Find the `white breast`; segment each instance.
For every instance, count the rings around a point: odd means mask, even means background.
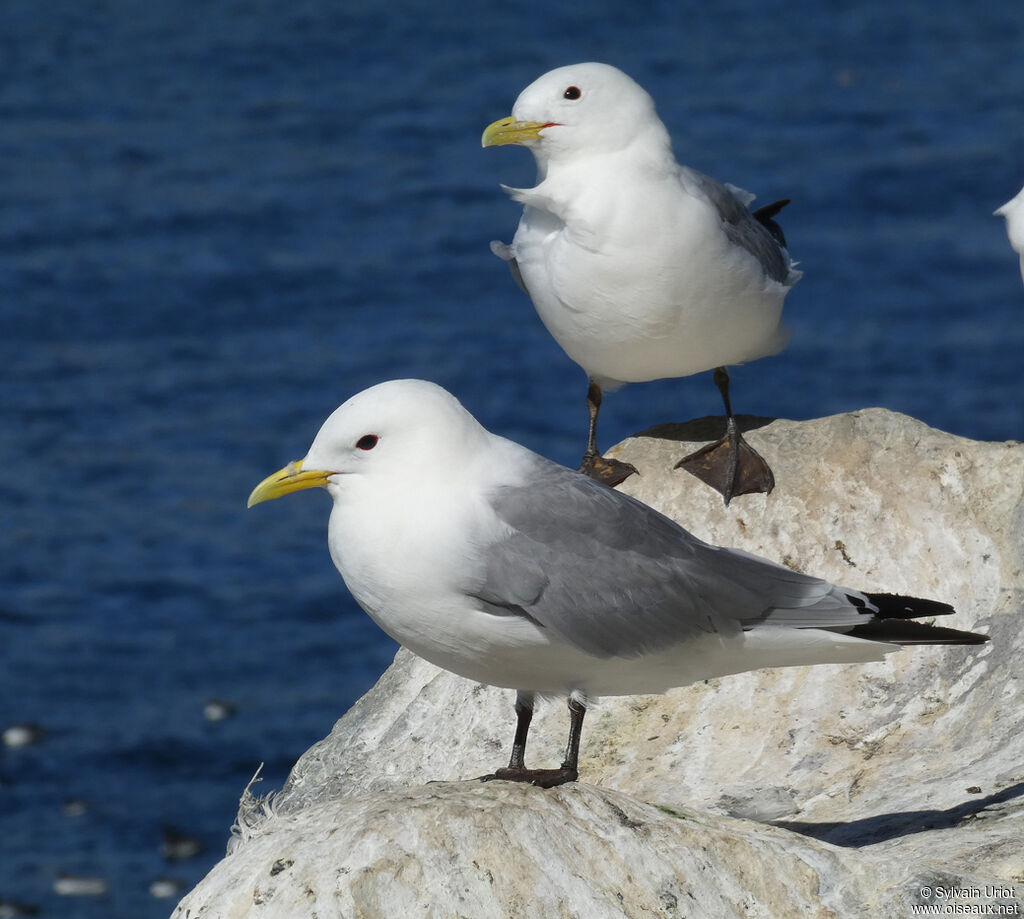
[[[757,258],[728,239],[713,205],[688,193],[675,174],[628,186],[582,174],[573,176],[588,190],[578,195],[575,184],[567,201],[560,204],[551,195],[549,182],[515,196],[527,204],[512,246],[526,287],[544,324],[566,352],[592,376],[602,381],[633,382],[688,375],[723,365],[740,363],[780,351],[790,336],[779,324],[787,287],[767,277]]]

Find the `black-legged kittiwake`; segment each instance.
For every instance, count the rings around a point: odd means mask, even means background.
[[[784,298],[799,278],[775,218],[788,199],[751,212],[747,207],[754,196],[677,163],[668,134],[648,93],[624,73],[606,64],[584,63],[552,70],[522,91],[508,116],[484,130],[482,145],[522,144],[532,150],[538,166],[538,182],[532,189],[505,188],[525,208],[512,244],[492,243],[492,250],[507,261],[553,337],[588,376],[589,437],[581,469],[613,486],[636,470],[598,454],[595,427],[603,393],[626,383],[692,375],[712,368],[727,411],[727,435],[678,463],[720,491],[727,504],[734,495],[771,491],[775,481],[768,465],[744,440],[732,415],[727,367],[776,353],[786,346],[791,332],[780,322]]]
[[[249,499],[251,505],[316,485],[326,488],[333,500],[328,533],[330,554],[355,600],[387,634],[424,659],[471,680],[516,690],[517,725],[510,766],[487,776],[551,786],[576,779],[580,735],[588,697],[653,693],[719,676],[767,667],[875,661],[905,644],[976,644],[986,636],[910,621],[953,612],[945,603],[846,589],[737,550],[707,544],[649,506],[488,431],[448,392],[432,383],[404,379],[380,384],[353,396],[326,420],[305,457],[259,483]],[[536,693],[568,695],[571,723],[567,753],[560,769],[527,769],[523,758]]]

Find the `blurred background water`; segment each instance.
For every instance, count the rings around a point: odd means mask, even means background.
[[[0,747],[0,914],[139,919],[168,915],[178,896],[154,897],[155,878],[191,887],[222,853],[240,792],[261,761],[267,763],[261,792],[281,785],[290,766],[381,673],[396,649],[350,602],[326,552],[327,497],[316,494],[245,511],[246,494],[261,477],[303,454],[320,423],[345,397],[381,379],[416,375],[448,386],[489,427],[568,465],[578,462],[584,435],[584,376],[552,342],[487,241],[511,238],[520,211],[497,186],[532,184],[533,158],[523,149],[480,150],[479,135],[537,75],[555,66],[593,58],[621,66],[653,93],[683,162],[758,193],[760,203],[791,196],[783,225],[805,275],[786,303],[794,341],[784,354],[735,370],[733,395],[738,411],[803,419],[880,404],[973,439],[1024,439],[1024,288],[1001,222],[990,214],[1024,184],[1024,13],[1007,2],[642,2],[447,4],[419,2],[4,0],[0,19],[0,727],[35,725],[32,744]],[[606,399],[601,432],[604,446],[647,426],[721,411],[710,376],[629,387]],[[62,874],[105,880],[102,896],[62,895]],[[193,837],[201,851],[161,849],[167,832]],[[203,716],[209,699],[231,703],[222,721]]]

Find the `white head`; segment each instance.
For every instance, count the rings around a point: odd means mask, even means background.
[[[420,380],[397,380],[378,384],[353,396],[331,414],[321,427],[304,459],[292,463],[259,484],[249,498],[249,506],[299,490],[319,486],[327,488],[333,493],[353,478],[382,477],[397,482],[397,477],[417,477],[425,471],[435,470],[442,476],[458,462],[463,462],[492,437],[451,394],[438,385]]]
[[[568,157],[615,152],[637,143],[652,144],[657,151],[671,148],[667,132],[657,116],[653,100],[643,88],[617,68],[601,63],[582,63],[558,68],[543,75],[521,92],[513,108],[512,116],[493,123],[484,132],[482,145],[522,144],[530,148],[541,164]]]

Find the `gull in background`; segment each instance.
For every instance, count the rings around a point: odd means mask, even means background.
[[[474,681],[515,689],[517,723],[509,766],[481,778],[516,780],[549,787],[577,779],[580,736],[589,697],[654,693],[714,677],[767,667],[874,661],[906,644],[980,644],[986,636],[910,621],[954,612],[946,603],[843,588],[740,551],[707,544],[649,506],[489,432],[448,392],[432,383],[404,379],[380,384],[353,396],[326,420],[305,457],[262,481],[249,497],[249,506],[302,489],[323,486],[333,499],[327,538],[331,556],[356,602],[395,640],[437,666]],[[561,767],[530,770],[524,762],[536,693],[568,696],[570,736]]]
[[[1011,246],[1020,255],[1020,265],[1022,280],[1024,280],[1024,187],[1016,196],[994,212],[994,216],[1003,216],[1006,221],[1006,230]]]
[[[681,460],[678,464],[721,492],[727,505],[734,495],[771,491],[775,481],[767,462],[743,439],[732,413],[727,367],[777,353],[785,347],[792,333],[780,323],[784,297],[800,277],[789,257],[776,217],[788,198],[752,212],[747,208],[754,196],[677,163],[668,134],[648,93],[627,75],[606,64],[584,63],[551,70],[524,89],[510,115],[485,128],[482,146],[520,144],[532,150],[538,169],[537,184],[531,189],[504,188],[524,210],[511,245],[493,241],[492,250],[506,261],[556,341],[588,375],[589,434],[581,470],[613,486],[637,470],[598,454],[595,431],[603,393],[627,383],[686,376],[712,369],[724,403],[728,425],[722,439]]]

